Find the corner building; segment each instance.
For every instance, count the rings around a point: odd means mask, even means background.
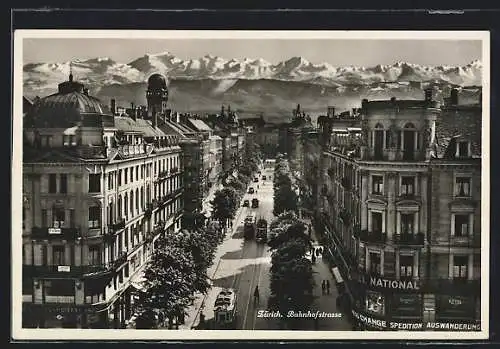
[[[426,90],[424,100],[407,100],[363,101],[361,111],[361,133],[346,135],[342,130],[333,130],[328,119],[321,124],[324,148],[320,162],[322,170],[320,191],[318,197],[321,209],[320,220],[332,254],[346,281],[346,293],[349,297],[353,318],[358,328],[372,330],[424,330],[445,329],[479,330],[480,311],[481,205],[481,105],[459,105],[456,98],[442,108],[433,98],[431,90]]]
[[[57,93],[43,98],[35,104],[31,113],[24,118],[23,205],[23,327],[46,328],[122,328],[133,312],[133,293],[140,285],[143,270],[159,237],[167,231],[179,231],[183,207],[182,202],[183,188],[181,154],[178,137],[162,132],[156,125],[166,98],[164,80],[157,76],[150,78],[148,96],[149,111],[134,108],[121,116],[114,116],[115,105],[112,99],[110,110],[89,94],[87,89],[70,75],[69,81],[62,82]]]

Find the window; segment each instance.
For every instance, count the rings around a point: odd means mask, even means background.
[[[46,227],[48,226],[47,223],[47,211],[46,209],[42,209],[41,212],[41,225],[42,227]]]
[[[404,278],[405,277],[412,277],[413,275],[413,267],[414,257],[412,256],[404,255],[400,255],[400,277]]]
[[[68,146],[70,145],[69,136],[67,135],[63,135],[63,146]]]
[[[118,182],[118,186],[121,186],[122,184],[122,170],[119,170],[118,173],[118,180],[117,178]]]
[[[458,156],[461,157],[468,157],[469,155],[469,146],[468,142],[459,142],[458,145]]]
[[[371,212],[371,216],[372,220],[371,228],[373,233],[382,233],[383,231],[383,214],[380,212]]]
[[[67,193],[68,188],[67,175],[65,174],[61,174],[60,177],[60,193]]]
[[[409,214],[402,213],[401,216],[401,234],[413,234],[414,232],[414,214],[408,213]]]
[[[89,246],[89,256],[88,254],[89,261],[89,265],[100,265],[101,263],[101,250],[99,245],[93,245]]]
[[[74,228],[76,224],[75,219],[75,209],[70,209],[69,212],[69,223],[71,228]]]
[[[139,166],[136,166],[135,175],[136,178],[134,179],[139,180]]]
[[[415,178],[413,177],[402,177],[401,194],[402,195],[412,195],[414,194]]]
[[[53,265],[65,265],[65,247],[63,246],[54,246],[52,247],[53,257]]]
[[[456,279],[467,279],[468,275],[468,256],[453,256],[453,278]]]
[[[125,169],[124,172],[124,184],[127,184],[128,182],[128,169]]]
[[[369,255],[369,264],[370,262],[369,269],[370,273],[378,275],[382,274],[381,273],[381,258],[380,253],[376,252],[370,252]]]
[[[457,177],[456,180],[456,196],[464,197],[468,197],[471,196],[471,178],[469,177]]]
[[[71,279],[52,279],[50,280],[44,280],[45,296],[58,296],[62,297],[67,296],[75,296],[75,281]]]
[[[373,176],[372,179],[373,184],[372,189],[372,193],[375,194],[382,194],[383,192],[383,176]]]
[[[63,208],[53,208],[52,212],[53,214],[53,227],[56,228],[60,228],[64,227],[65,219],[65,212]]]
[[[130,182],[132,183],[134,180],[134,167],[131,167],[130,170]]]
[[[134,193],[135,192],[131,191],[130,196],[130,212],[133,217],[134,211]]]
[[[99,228],[100,226],[100,207],[98,206],[91,206],[93,207],[89,207],[89,215],[88,224],[89,228]]]
[[[100,182],[100,174],[89,174],[89,193],[98,193],[101,191]]]
[[[49,193],[56,193],[57,189],[57,179],[56,174],[49,174]]]
[[[108,190],[114,189],[113,188],[113,184],[114,172],[112,172],[108,174]]]
[[[379,315],[384,315],[385,311],[385,302],[383,294],[378,292],[368,291],[366,293],[366,298],[365,303],[366,311]]]
[[[469,215],[461,214],[455,214],[454,217],[455,221],[454,228],[454,235],[458,237],[463,237],[469,235]]]

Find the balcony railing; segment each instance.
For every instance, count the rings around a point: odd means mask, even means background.
[[[370,232],[366,230],[356,231],[355,236],[358,237],[362,242],[373,243],[386,243],[387,239],[387,234],[382,232]]]
[[[69,240],[73,240],[79,237],[81,232],[76,228],[47,228],[33,227],[31,234],[32,238],[45,239],[59,238],[63,238]]]
[[[31,265],[23,265],[23,273],[27,276],[34,276],[59,277],[63,276],[72,277],[98,277],[112,272],[115,265],[114,263],[104,263],[93,265],[74,266],[72,265],[45,265],[41,266]]]
[[[410,233],[406,233],[402,234],[395,234],[394,233],[393,240],[395,244],[404,245],[414,245],[423,246],[425,241],[425,235],[422,233],[418,233],[414,234]]]

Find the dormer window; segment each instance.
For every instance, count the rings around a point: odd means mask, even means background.
[[[466,157],[470,157],[470,143],[466,141],[461,141],[457,143],[456,156],[457,157],[463,158]]]

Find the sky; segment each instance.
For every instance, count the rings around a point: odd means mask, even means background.
[[[481,59],[481,40],[393,40],[371,39],[367,40],[339,39],[207,39],[101,39],[97,38],[87,39],[63,39],[32,38],[23,40],[23,63],[52,63],[100,57],[108,57],[120,63],[128,63],[147,54],[153,54],[167,51],[182,59],[194,59],[210,54],[228,59],[262,58],[274,64],[299,55],[315,64],[326,62],[336,66],[373,66],[379,64],[391,64],[400,61],[424,65],[465,65],[476,59]]]

